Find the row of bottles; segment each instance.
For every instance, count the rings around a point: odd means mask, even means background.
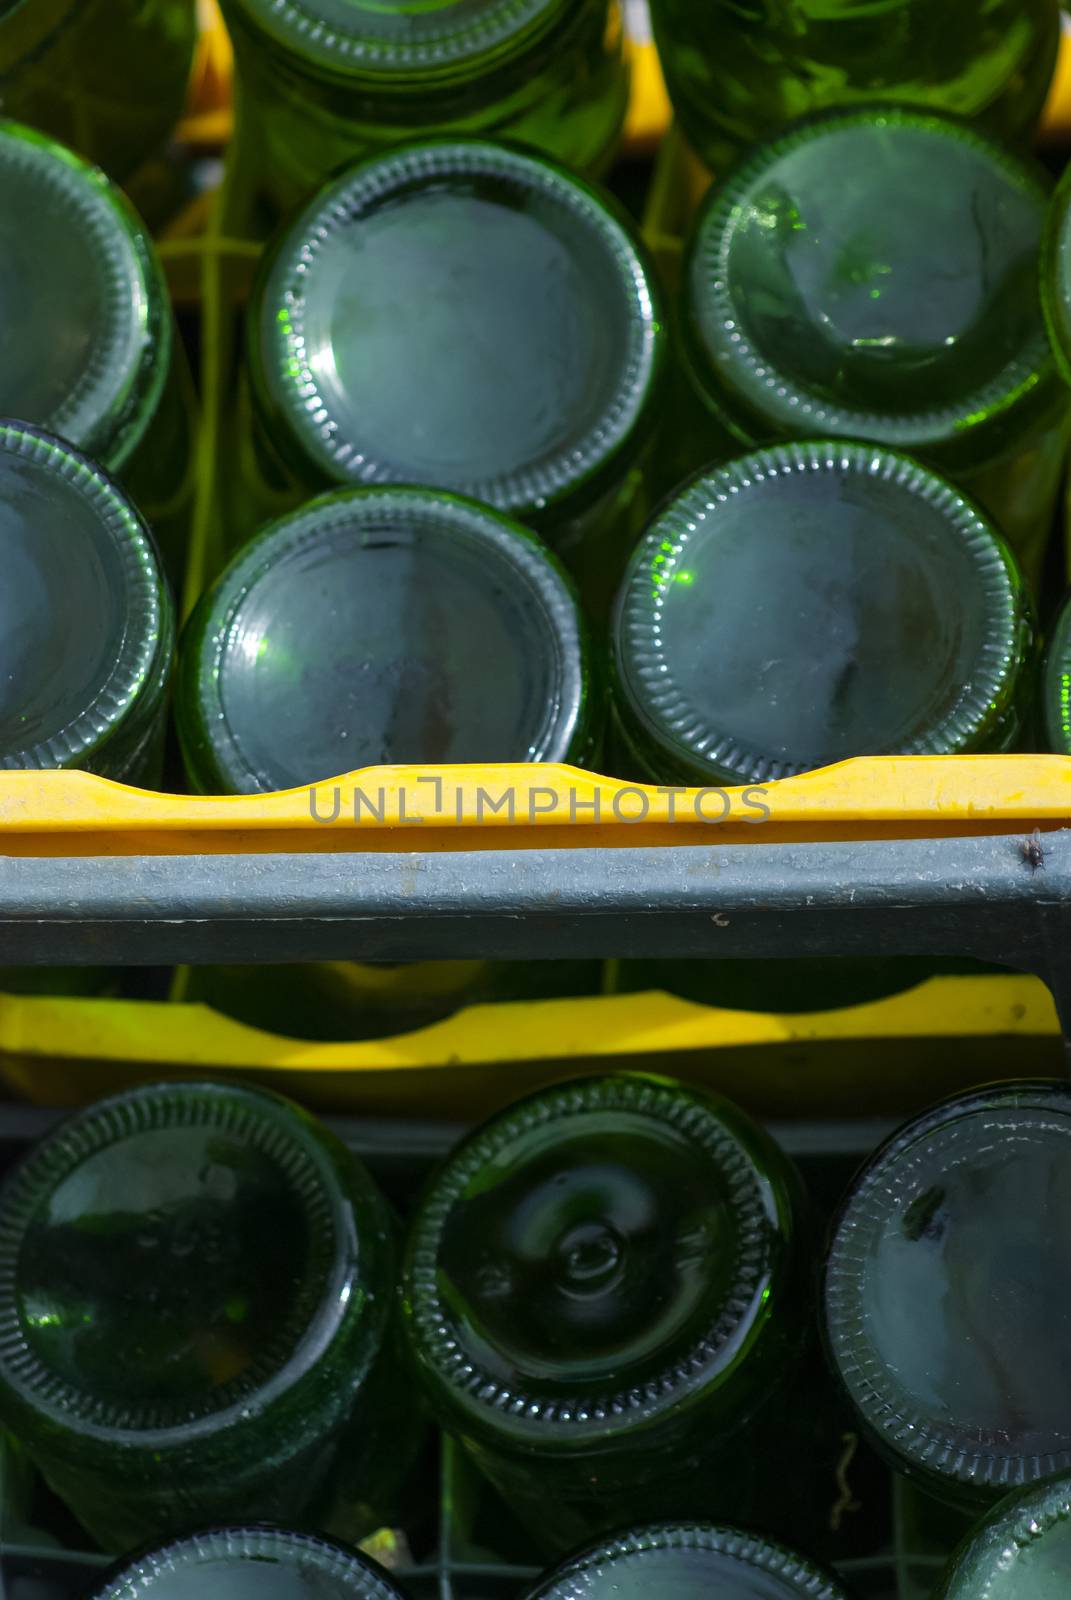
[[[338,166],[385,145],[442,131],[515,138],[590,172],[607,164],[626,113],[628,78],[619,0],[394,0],[223,0],[236,57],[238,148],[231,220],[262,226],[306,199]],[[686,0],[652,0],[655,35],[676,114],[696,148],[718,171],[755,140],[806,113],[837,104],[895,101],[980,121],[1001,138],[1025,143],[1035,126],[1051,76],[1060,25],[1057,0],[994,0],[981,13],[974,0],[947,0],[940,9],[922,0],[776,0],[719,0],[698,10]],[[6,0],[0,11],[0,110],[65,141],[121,179],[162,144],[181,112],[197,22],[195,0]]]
[[[569,580],[550,552],[522,527],[471,500],[413,489],[352,490],[319,498],[260,533],[202,599],[183,636],[177,682],[177,721],[195,788],[246,794],[296,787],[377,762],[595,761],[624,777],[675,785],[752,784],[758,817],[768,781],[855,754],[896,750],[940,754],[1021,747],[1033,691],[1034,622],[1020,567],[990,523],[948,484],[901,455],[857,444],[791,445],[753,454],[696,481],[657,517],[631,557],[614,616],[611,744],[603,756],[598,656]],[[36,428],[0,423],[6,558],[26,575],[13,597],[24,625],[6,639],[6,767],[83,766],[111,777],[153,781],[173,639],[171,602],[153,542],[129,499],[83,456]],[[761,693],[765,662],[776,679]],[[52,670],[62,643],[63,675]]]
[[[903,111],[826,119],[769,146],[706,202],[688,256],[682,346],[695,381],[687,426],[659,439],[670,345],[661,289],[633,227],[607,197],[542,159],[490,141],[436,141],[380,156],[339,178],[281,233],[265,262],[248,320],[251,398],[277,516],[262,532],[247,505],[233,562],[204,596],[183,644],[176,715],[194,788],[243,793],[297,786],[376,762],[565,760],[666,784],[758,784],[858,753],[999,751],[1039,740],[1031,596],[1062,470],[1071,417],[1033,283],[1046,204],[1030,170],[968,130]],[[28,304],[0,385],[0,411],[29,421],[5,425],[4,467],[62,527],[71,562],[51,561],[6,495],[10,558],[41,565],[33,586],[35,651],[15,643],[2,759],[7,766],[73,765],[154,782],[152,762],[131,763],[114,727],[158,713],[169,644],[169,604],[152,547],[117,487],[105,491],[124,512],[103,517],[83,454],[117,477],[165,535],[143,489],[184,479],[183,360],[153,249],[118,190],[40,135],[0,126],[0,231]],[[639,536],[659,474],[676,452],[701,462],[722,428],[727,460],[679,488]],[[105,541],[112,553],[93,575],[109,596],[86,617],[78,559]],[[1058,647],[1044,694],[1052,743],[1063,748],[1051,711],[1068,663]],[[608,635],[613,716],[603,732],[604,632]],[[42,669],[58,638],[70,642],[62,674]],[[847,160],[857,182],[822,183]],[[559,560],[580,586],[594,637]],[[73,523],[63,499],[87,489]]]
[[[731,1527],[699,1523],[641,1526],[589,1547],[550,1571],[527,1594],[524,1600],[636,1600],[655,1591],[664,1600],[698,1600],[711,1594],[742,1600],[847,1600],[847,1593],[833,1576],[780,1544]],[[373,1561],[334,1542],[292,1530],[264,1525],[211,1530],[181,1538],[116,1569],[85,1600],[198,1600],[208,1592],[217,1600],[405,1600],[405,1589]],[[1071,1570],[1071,1538],[1066,1530],[1071,1509],[1071,1479],[1011,1499],[973,1533],[952,1563],[936,1600],[1062,1600]]]
[[[1055,1081],[988,1087],[929,1110],[892,1136],[855,1179],[834,1225],[820,1284],[815,1222],[798,1172],[765,1131],[724,1099],[661,1077],[589,1078],[544,1091],[500,1113],[460,1143],[418,1198],[404,1230],[361,1162],[327,1130],[293,1105],[258,1090],[209,1083],[138,1088],[79,1113],[33,1149],[0,1191],[0,1420],[101,1547],[119,1553],[202,1526],[275,1519],[352,1541],[397,1516],[427,1407],[548,1556],[632,1524],[727,1522],[826,1555],[846,1433],[854,1428],[924,1493],[977,1518],[1008,1494],[1071,1472],[1071,1408],[1060,1309],[1069,1293],[1061,1215],[1071,1094]]]

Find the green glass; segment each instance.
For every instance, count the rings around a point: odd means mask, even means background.
[[[354,168],[327,188],[278,239],[261,273],[250,318],[250,366],[265,442],[295,479],[312,488],[335,483],[416,483],[471,495],[537,529],[585,580],[610,588],[635,534],[622,520],[621,492],[636,501],[642,448],[654,429],[665,350],[659,293],[634,227],[611,199],[553,163],[493,142],[438,140],[389,153]]]
[[[407,1336],[433,1410],[547,1550],[560,1550],[644,1516],[729,1515],[752,1485],[759,1453],[745,1445],[764,1407],[777,1404],[802,1352],[807,1330],[805,1250],[794,1170],[768,1136],[733,1106],[713,1095],[662,1078],[591,1078],[545,1091],[500,1114],[462,1144],[424,1193],[411,1224],[403,1270]]]
[[[354,1550],[303,1533],[271,1526],[255,1525],[198,1532],[149,1552],[108,1577],[86,1600],[215,1600],[404,1600],[404,1592],[378,1564]]]
[[[1065,601],[1049,634],[1041,683],[1041,736],[1045,748],[1060,754],[1071,754],[1071,599]]]
[[[159,537],[174,578],[180,576],[183,547],[182,492],[189,478],[192,431],[188,371],[175,334],[164,275],[145,227],[123,194],[99,171],[48,138],[18,124],[0,121],[0,319],[5,327],[4,359],[0,366],[0,415],[22,419],[64,437],[124,483]]]
[[[759,835],[772,781],[856,756],[884,754],[955,754],[1012,747],[1033,692],[1031,607],[1016,561],[986,519],[950,485],[906,457],[867,445],[835,442],[781,446],[749,455],[694,481],[657,517],[632,557],[615,612],[612,768],[620,777],[672,787],[748,785],[742,799]],[[619,963],[616,982],[620,989],[665,989],[702,1004],[763,1011],[805,1012],[862,1003],[910,986],[933,974],[933,964],[911,957],[825,961],[797,949],[784,961],[658,959]],[[726,813],[720,792],[701,801],[701,813],[715,823]]]
[[[988,139],[952,121],[901,109],[830,114],[790,130],[748,157],[705,201],[689,247],[683,318],[687,359],[700,394],[717,417],[748,445],[786,438],[845,436],[908,450],[953,479],[987,509],[1036,583],[1050,534],[1071,431],[1071,399],[1059,376],[1046,330],[1038,286],[1038,262],[1048,197],[1046,176]]]
[[[345,491],[322,497],[266,528],[240,552],[195,609],[183,637],[175,711],[190,779],[201,792],[250,793],[296,788],[373,765],[584,760],[597,734],[590,685],[590,650],[571,584],[552,555],[518,525],[479,504],[442,492],[389,488]]]
[[[406,140],[445,132],[516,139],[583,171],[598,171],[608,164],[618,141],[629,93],[619,0],[390,0],[284,0],[225,0],[224,6],[235,47],[238,73],[238,137],[228,197],[230,230],[264,235],[347,162]]]
[[[1051,1482],[1035,1484],[1007,1498],[966,1537],[952,1559],[937,1590],[934,1600],[1062,1600],[1071,1590],[1071,1479],[1066,1475]]]
[[[1038,120],[1053,71],[1059,37],[1059,0],[902,0],[688,0],[650,0],[654,31],[675,112],[694,146],[716,170],[721,170],[749,145],[805,114],[835,106],[879,102],[903,103],[977,121],[1002,139],[1027,144]]]
[[[988,521],[955,488],[905,456],[859,443],[789,444],[754,453],[696,480],[655,519],[633,556],[616,607],[614,641],[616,729],[627,774],[667,784],[744,784],[756,786],[855,756],[885,754],[953,754],[1009,748],[1019,728],[1033,645],[1032,609],[1016,561]]]
[[[939,1499],[984,1509],[1010,1490],[1071,1469],[1071,1372],[1066,1357],[1066,1319],[1071,1300],[1071,1266],[1066,1220],[1071,1214],[1071,1090],[1063,1083],[994,1085],[931,1109],[899,1131],[870,1161],[847,1197],[833,1237],[826,1273],[824,1320],[830,1358],[865,1429],[894,1465]],[[1006,1592],[1027,1600],[1026,1585]]]
[[[174,631],[171,601],[151,535],[128,499],[100,469],[64,443],[37,429],[0,421],[0,769],[79,767],[125,783],[152,782],[159,774]]]
[[[836,1579],[777,1542],[735,1528],[703,1523],[669,1523],[632,1529],[582,1552],[542,1579],[529,1594],[526,1600],[649,1600],[653,1594],[660,1600],[784,1600],[848,1600]]]
[[[79,1113],[33,1150],[0,1190],[0,1414],[56,1492],[103,1548],[123,1551],[200,1524],[257,1518],[294,1519],[329,1501],[331,1471],[345,1471],[345,1451],[404,1432],[411,1403],[379,1374],[392,1313],[394,1245],[387,1206],[360,1163],[329,1133],[289,1102],[257,1090],[196,1083],[138,1088]],[[390,1452],[367,1464],[375,1478],[362,1486],[371,1503],[390,1477]]]
[[[182,643],[176,716],[190,780],[202,792],[244,793],[296,788],[372,765],[424,763],[432,802],[435,769],[449,763],[592,762],[601,734],[589,643],[571,583],[551,553],[519,525],[472,501],[432,491],[391,488],[340,491],[272,524],[242,550],[193,614]],[[593,963],[496,963],[460,961],[406,966],[335,963],[284,969],[216,968],[193,974],[193,993],[241,1021],[290,1036],[344,1039],[408,1032],[481,1000],[591,992],[598,982]],[[368,822],[384,805],[380,786],[359,781],[318,802],[323,822]]]
[[[0,0],[0,110],[60,141],[122,181],[167,140],[183,109],[196,35],[195,0]]]
[[[131,502],[99,468],[50,434],[18,424],[0,422],[0,769],[75,767],[138,786],[157,786],[162,775],[166,705],[174,648],[172,600],[152,537]],[[99,994],[115,986],[118,974],[106,968],[0,967],[0,991],[22,993]]]

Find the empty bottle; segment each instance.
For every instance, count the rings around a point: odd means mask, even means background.
[[[1066,1359],[1065,1321],[1071,1290],[1066,1219],[1071,1213],[1071,1090],[1060,1082],[994,1085],[932,1108],[897,1132],[869,1162],[846,1199],[833,1236],[825,1282],[825,1332],[833,1365],[869,1434],[891,1461],[930,1493],[953,1504],[983,1509],[1010,1491],[1071,1469],[1071,1374]],[[1006,1591],[1024,1600],[1033,1592],[1026,1578]],[[1002,1594],[981,1585],[963,1594]]]
[[[426,489],[341,490],[268,527],[238,554],[194,612],[183,639],[175,716],[193,787],[216,793],[250,793],[310,786],[369,766],[415,763],[427,774],[427,803],[434,806],[436,767],[452,763],[591,762],[602,732],[587,635],[570,582],[550,552],[518,525],[477,503]],[[392,965],[342,963],[274,970],[222,967],[197,975],[198,994],[234,1017],[287,1034],[344,1039],[409,1031],[483,998],[593,990],[593,963],[546,962],[525,965],[459,961]],[[345,827],[384,817],[383,787],[370,777],[335,789],[336,804],[321,799],[312,814]],[[445,791],[443,822],[451,820],[453,802]],[[500,795],[487,791],[488,808],[499,806]]]
[[[121,181],[162,146],[180,116],[185,99],[196,33],[195,0],[4,0],[0,5],[0,113],[32,126],[71,147]]]
[[[143,1555],[109,1575],[86,1600],[197,1600],[209,1595],[214,1600],[404,1600],[404,1593],[380,1565],[355,1551],[305,1533],[262,1524],[196,1532]]]
[[[1071,432],[1071,398],[1057,371],[1042,312],[1038,263],[1049,192],[1044,174],[981,135],[951,121],[905,110],[883,109],[815,118],[757,150],[710,193],[697,222],[687,261],[684,330],[689,365],[706,407],[748,446],[782,438],[849,437],[907,450],[952,479],[984,505],[1036,583],[1052,525]],[[700,426],[695,442],[697,468],[716,451]]]
[[[107,1549],[123,1551],[195,1526],[264,1517],[340,1521],[344,1508],[331,1507],[331,1473],[347,1471],[346,1452],[368,1451],[367,1507],[393,1487],[394,1452],[412,1432],[406,1391],[382,1372],[393,1294],[394,1246],[388,1209],[361,1164],[326,1130],[279,1097],[250,1089],[198,1083],[139,1088],[82,1111],[33,1149],[0,1190],[0,1416],[83,1526]]]
[[[726,1101],[700,1090],[654,1077],[591,1078],[544,1091],[500,1114],[463,1142],[425,1192],[411,1224],[403,1272],[407,1336],[433,1410],[546,1549],[562,1549],[647,1515],[722,1515],[745,1499],[759,1465],[753,1430],[764,1408],[781,1403],[807,1335],[807,1266],[794,1170],[766,1134]]]
[[[968,1534],[954,1555],[936,1591],[936,1600],[1059,1600],[1071,1589],[1071,1479],[1066,1475],[1051,1481],[1032,1485],[1004,1500]]]
[[[415,483],[471,495],[536,528],[577,573],[583,589],[608,599],[642,516],[641,452],[654,427],[665,345],[659,295],[634,228],[612,201],[553,163],[493,142],[440,140],[393,151],[352,169],[327,188],[277,240],[259,280],[250,317],[250,363],[265,447],[291,476],[311,489],[336,484]]]
[[[371,765],[585,761],[598,734],[590,682],[591,656],[573,588],[552,555],[524,529],[476,502],[429,490],[389,488],[344,491],[311,501],[301,510],[270,525],[242,549],[197,606],[183,637],[177,701],[178,727],[191,780],[201,792],[251,793],[303,787]]]
[[[21,419],[64,437],[121,480],[158,536],[173,577],[181,575],[192,434],[188,370],[178,342],[162,270],[145,227],[120,190],[72,152],[24,126],[0,121],[0,312],[5,328],[5,359],[0,365],[0,415]]]
[[[1034,636],[1030,603],[1015,559],[985,517],[953,487],[905,456],[862,444],[835,442],[784,445],[751,454],[696,480],[656,518],[634,553],[618,599],[614,623],[615,711],[623,775],[669,784],[762,784],[854,756],[884,754],[953,754],[1009,748],[1021,724]]]
[[[348,161],[404,140],[445,132],[515,138],[582,170],[597,171],[607,164],[616,146],[628,101],[629,77],[623,55],[620,0],[447,0],[430,7],[421,0],[396,0],[387,8],[373,0],[300,0],[282,6],[271,0],[224,0],[235,49],[238,75],[238,137],[228,195],[231,231],[265,233]]]
[[[848,1600],[837,1579],[777,1542],[727,1526],[684,1522],[637,1527],[582,1552],[542,1579],[529,1594],[526,1600],[647,1600],[653,1593],[661,1600],[704,1600],[716,1594],[722,1600]]]
[[[874,101],[908,104],[978,121],[1000,138],[1027,144],[1039,117],[1055,64],[1060,25],[1058,0],[942,0],[938,6],[930,0],[706,0],[650,0],[655,36],[676,113],[694,147],[719,171],[750,144],[808,112]]]
[[[613,767],[620,777],[673,787],[747,785],[742,800],[754,812],[758,837],[770,782],[855,756],[886,754],[955,754],[1012,747],[1032,695],[1033,624],[1029,598],[1015,559],[983,515],[951,486],[907,457],[859,443],[785,445],[746,456],[694,481],[658,515],[634,553],[614,613]],[[932,974],[932,965],[912,956],[819,960],[796,949],[786,961],[648,959],[619,963],[617,984],[624,989],[662,988],[701,1003],[747,1009],[798,1012],[855,1004],[911,986]],[[724,815],[722,795],[714,792],[699,806],[712,822]]]
[[[152,537],[129,500],[98,467],[63,442],[33,427],[0,423],[0,769],[79,767],[119,781],[148,784],[158,779],[162,757],[166,701],[174,642],[172,604]]]

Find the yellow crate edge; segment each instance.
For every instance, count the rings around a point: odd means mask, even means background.
[[[422,1106],[462,1113],[539,1081],[581,1070],[600,1070],[641,1058],[657,1070],[681,1070],[687,1058],[737,1062],[773,1052],[780,1072],[803,1082],[809,1061],[828,1076],[838,1047],[862,1049],[870,1062],[876,1045],[901,1053],[907,1076],[936,1060],[943,1065],[954,1041],[964,1041],[970,1058],[995,1041],[1019,1040],[1010,1071],[1030,1066],[1030,1045],[1060,1049],[1059,1026],[1051,994],[1035,977],[1011,976],[935,978],[907,992],[864,1006],[798,1016],[713,1010],[661,993],[473,1007],[427,1029],[389,1039],[341,1044],[320,1044],[288,1039],[246,1027],[198,1004],[0,995],[0,1077],[19,1094],[43,1104],[77,1103],[151,1077],[241,1074],[300,1091],[309,1102],[339,1107]],[[857,1054],[845,1087],[862,1104],[867,1097]],[[740,1070],[741,1084],[748,1084],[754,1069]],[[936,1047],[927,1056],[919,1049],[927,1040]]]
[[[562,766],[377,767],[276,795],[220,797],[174,795],[133,789],[78,771],[26,771],[0,773],[0,851],[50,854],[195,852],[200,849],[242,851],[385,848],[418,850],[550,845],[680,843],[719,836],[759,843],[784,838],[837,839],[878,835],[945,836],[951,832],[991,832],[1071,823],[1071,756],[863,757],[773,784],[691,790],[630,784]]]

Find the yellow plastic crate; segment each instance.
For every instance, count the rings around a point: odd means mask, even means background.
[[[1009,976],[938,979],[877,1004],[800,1016],[717,1011],[658,994],[477,1007],[415,1034],[354,1044],[315,1045],[258,1033],[195,1005],[0,996],[0,1074],[14,1092],[50,1103],[73,1103],[139,1078],[205,1072],[255,1074],[319,1106],[457,1116],[477,1115],[533,1085],[583,1069],[655,1063],[724,1087],[771,1116],[894,1111],[983,1076],[1058,1070],[1063,1042],[1051,995],[1036,978]],[[769,786],[763,826],[747,821],[740,790],[725,790],[727,815],[715,825],[708,800],[669,796],[564,767],[443,768],[438,796],[425,769],[381,768],[273,797],[208,798],[137,792],[79,772],[0,774],[0,855],[52,858],[400,851],[519,851],[597,846],[615,850],[698,844],[830,843],[1044,833],[1071,824],[1071,760],[1052,756],[864,759]],[[219,236],[215,209],[200,210],[170,231],[162,252],[176,298],[199,302],[203,321],[203,418],[197,457],[197,495],[185,610],[218,560],[214,510],[221,463],[216,446],[227,387],[220,360],[229,319],[247,291],[257,250]],[[648,222],[651,241],[664,257],[673,254],[683,218],[707,178],[672,136],[663,143]],[[223,140],[229,130],[229,56],[221,29],[206,33],[186,137],[195,144]],[[668,117],[651,46],[639,44],[632,135],[639,143],[656,141]],[[516,820],[487,811],[480,791],[498,794],[509,784],[516,791]],[[359,827],[346,823],[355,790],[377,797],[378,816],[365,806]],[[1071,101],[1071,66],[1066,62],[1050,121]],[[334,811],[337,794],[341,820],[333,826],[316,821]]]

